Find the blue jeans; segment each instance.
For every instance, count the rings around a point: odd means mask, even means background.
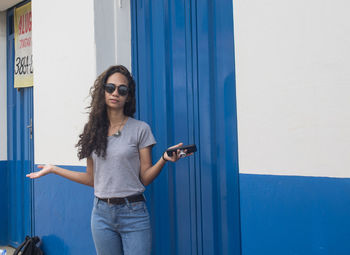
[[[151,238],[152,238],[149,215],[144,201],[128,203],[128,200],[125,204],[119,205],[109,204],[95,197],[91,220],[91,228],[96,250],[98,255],[151,255]]]

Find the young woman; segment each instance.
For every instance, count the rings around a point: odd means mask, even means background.
[[[159,174],[167,161],[176,162],[179,158],[179,150],[170,157],[165,152],[156,164],[152,165],[151,149],[156,142],[148,124],[133,118],[136,109],[135,88],[135,83],[129,71],[123,66],[117,65],[109,68],[98,77],[90,91],[91,101],[89,118],[77,145],[79,159],[87,158],[87,165],[86,172],[75,172],[51,165],[38,166],[42,170],[26,175],[31,178],[38,178],[50,173],[56,174],[76,182],[94,187],[94,205],[91,218],[91,225],[93,238],[98,255],[115,255],[119,254],[130,255],[149,255],[151,251],[151,232],[150,221],[143,194],[146,186],[151,183]],[[183,145],[180,143],[169,148],[176,148]]]

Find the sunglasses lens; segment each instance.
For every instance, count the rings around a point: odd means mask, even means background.
[[[110,83],[106,84],[105,85],[105,91],[109,93],[113,93],[116,88],[117,87],[113,84]]]
[[[118,87],[118,91],[119,95],[124,96],[128,94],[128,87],[125,85],[121,85]]]

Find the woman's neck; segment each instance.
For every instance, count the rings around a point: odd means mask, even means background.
[[[108,118],[109,116],[110,126],[115,126],[120,125],[120,123],[124,121],[127,117],[127,115],[126,117],[121,109],[121,111],[115,110],[107,110]]]

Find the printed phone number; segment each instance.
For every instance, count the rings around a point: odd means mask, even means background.
[[[15,73],[16,75],[20,75],[33,74],[33,72],[32,57],[34,56],[30,55],[32,56],[27,56],[20,58],[22,57],[17,57],[15,61]]]

